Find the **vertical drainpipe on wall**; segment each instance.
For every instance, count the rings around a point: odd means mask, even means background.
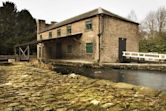
[[[103,14],[99,14],[99,31],[98,35],[99,43],[99,50],[98,54],[99,52],[98,57],[99,55],[98,59],[98,63],[100,63],[101,55],[100,56],[101,52],[100,49],[101,51],[101,37],[103,34],[103,30],[104,26],[103,21]]]

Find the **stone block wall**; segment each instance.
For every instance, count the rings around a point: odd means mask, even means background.
[[[72,34],[82,33],[82,36],[78,39],[68,37],[62,38],[60,40],[62,44],[61,51],[61,59],[78,59],[91,61],[96,62],[98,62],[99,58],[99,36],[98,38],[99,30],[99,25],[101,29],[103,28],[103,33],[101,36],[100,41],[100,61],[101,63],[108,62],[119,62],[119,38],[126,38],[126,50],[129,51],[133,51],[138,52],[139,50],[138,26],[138,24],[129,22],[112,17],[105,15],[103,17],[103,22],[100,24],[98,15],[96,15],[96,16],[82,20],[73,23],[59,27],[40,33],[38,33],[37,38],[37,40],[40,40],[40,36],[42,35],[42,39],[48,39],[49,37],[49,32],[52,32],[52,38],[58,38],[57,34],[57,30],[61,28],[61,36],[67,36],[67,26],[70,25],[72,28]],[[37,47],[42,47],[43,51],[42,52],[43,58],[47,58],[47,59],[51,58],[56,59],[56,54],[54,54],[59,52],[57,51],[56,50],[56,44],[54,40],[54,43],[42,43]],[[93,30],[87,31],[85,25],[86,20],[88,20],[91,19],[93,24]],[[86,53],[86,43],[93,43],[93,53],[90,54]],[[68,45],[72,45],[72,53],[68,53],[67,51],[67,47]],[[44,26],[43,24],[41,25],[37,25],[40,26]],[[50,48],[52,49],[50,51],[49,47]],[[102,25],[103,24],[103,27],[100,25]],[[43,30],[42,27],[41,30]]]
[[[57,34],[57,30],[60,29],[61,31],[61,36],[66,36],[67,34],[67,26],[70,25],[71,25],[72,29],[72,33],[70,34],[82,33],[82,35],[79,40],[74,40],[74,38],[70,37],[63,38],[61,39],[62,45],[62,59],[79,59],[91,61],[97,61],[98,59],[98,29],[99,21],[98,16],[93,16],[95,17],[88,18],[74,23],[63,26],[47,31],[40,33],[37,36],[37,40],[40,40],[40,36],[42,36],[42,39],[48,39],[49,37],[49,32],[52,32],[52,38],[58,38]],[[93,30],[91,30],[87,31],[85,26],[85,22],[90,19],[92,20],[93,28]],[[91,54],[86,53],[86,43],[93,43],[93,53]],[[44,45],[40,45],[46,50],[44,51],[41,52],[43,53],[48,53],[48,47],[49,45],[41,43]],[[67,53],[67,46],[69,45],[73,45],[73,48],[72,53]],[[49,55],[47,54],[42,54],[44,55]],[[56,45],[53,46],[56,47]],[[49,58],[48,56],[46,57]]]
[[[138,24],[136,24],[120,20],[119,19],[104,15],[104,31],[103,35],[101,39],[101,62],[119,62],[118,53],[119,55],[119,38],[126,38],[126,50],[129,51],[133,51],[138,52],[139,50],[139,46],[138,29]]]

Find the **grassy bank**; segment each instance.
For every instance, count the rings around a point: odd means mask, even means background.
[[[141,87],[136,86],[123,83],[114,83],[107,80],[103,80],[93,79],[78,75],[74,74],[64,75],[48,70],[33,67],[33,66],[27,63],[17,63],[10,66],[0,66],[0,111],[16,111],[14,110],[23,111],[79,111],[77,110],[86,111],[84,110],[91,111],[135,111],[166,111],[166,91],[157,91],[149,88]]]

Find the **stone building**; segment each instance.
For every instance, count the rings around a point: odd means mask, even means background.
[[[101,8],[99,8],[85,13],[63,21],[61,22],[51,22],[51,24],[46,24],[44,20],[37,20],[37,38],[38,42],[37,49],[37,55],[38,59],[43,60],[81,60],[90,61],[95,63],[114,62],[123,62],[122,51],[133,51],[137,52],[139,48],[138,29],[138,23],[132,21],[110,12]]]

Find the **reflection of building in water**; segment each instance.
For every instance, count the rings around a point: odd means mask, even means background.
[[[94,76],[95,78],[106,79],[110,80],[114,82],[115,82],[123,81],[123,73],[122,75],[119,71],[110,69],[111,70],[107,69],[102,69],[104,70],[96,71],[95,70]]]
[[[139,81],[137,77],[138,75],[136,71],[132,71],[123,70],[119,72],[121,73],[120,74],[124,77],[122,77],[121,81],[124,82],[135,84],[137,84],[135,85],[139,84]]]

